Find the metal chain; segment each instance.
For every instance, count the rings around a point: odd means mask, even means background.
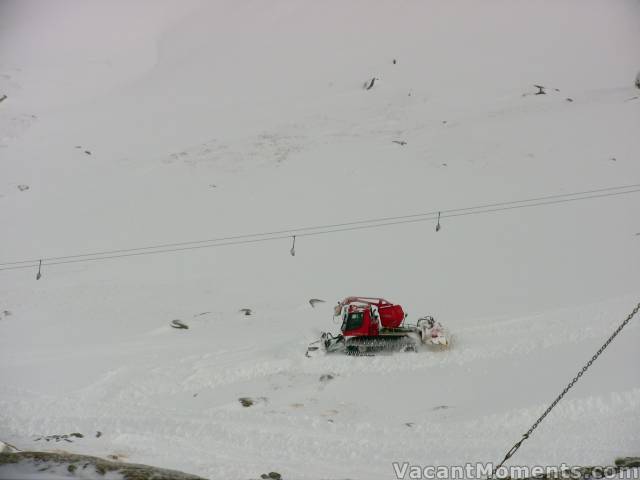
[[[626,318],[616,329],[613,333],[598,350],[593,356],[582,368],[572,380],[562,391],[558,396],[522,437],[507,453],[504,458],[493,470],[488,478],[492,479],[499,468],[519,449],[522,444],[532,433],[565,395],[578,381],[608,346],[612,341],[637,313],[640,309],[640,304],[639,302]]]

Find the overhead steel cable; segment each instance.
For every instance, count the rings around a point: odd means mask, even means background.
[[[577,373],[541,415],[537,419],[522,437],[519,441],[515,443],[505,455],[503,459],[492,471],[488,478],[490,480],[494,478],[496,474],[502,468],[506,461],[512,457],[527,439],[531,436],[534,431],[547,416],[580,379],[603,352],[622,330],[640,310],[640,303],[637,303],[633,309],[622,322],[617,327],[613,332],[596,352]]]
[[[53,265],[155,254],[251,243],[290,238],[294,235],[299,237],[319,235],[404,224],[435,220],[436,216],[443,218],[489,213],[515,209],[533,207],[629,194],[640,192],[640,183],[578,192],[545,196],[520,200],[501,202],[400,216],[376,218],[372,219],[297,228],[250,234],[238,235],[202,240],[184,242],[160,244],[134,248],[103,251],[81,254],[0,263],[0,270],[9,270],[31,268],[42,261],[42,265]]]
[[[42,258],[43,261],[50,261],[122,253],[184,246],[227,241],[284,234],[293,235],[294,233],[315,230],[323,230],[333,228],[367,224],[375,224],[382,222],[432,216],[441,213],[443,217],[448,216],[452,213],[469,211],[502,206],[523,204],[539,201],[581,196],[575,200],[583,199],[584,195],[636,188],[640,188],[640,183],[621,186],[609,187],[591,190],[537,197],[520,200],[499,202],[466,207],[398,216],[375,218],[341,223],[320,225],[249,234],[238,235],[191,241],[160,244],[140,247],[86,253],[72,255]],[[34,259],[10,262],[0,262],[0,267],[4,266],[38,262],[40,258]],[[635,190],[619,193],[623,194],[637,192]],[[428,220],[432,218],[424,218]]]

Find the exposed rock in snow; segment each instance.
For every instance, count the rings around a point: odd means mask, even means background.
[[[374,86],[375,82],[380,79],[373,77],[370,80],[365,83],[364,88],[367,90],[371,90]]]
[[[254,405],[260,403],[265,403],[269,400],[265,397],[258,397],[254,398],[250,397],[239,397],[238,400],[242,406],[246,408]]]
[[[640,457],[636,456],[634,457],[625,457],[617,458],[615,461],[615,465],[620,467],[633,468],[640,468]]]
[[[68,434],[57,434],[38,437],[33,440],[36,441],[44,440],[47,442],[51,441],[60,442],[60,441],[73,442],[72,438],[84,438],[83,434],[76,432]]]
[[[19,452],[17,453],[1,453],[0,458],[0,478],[30,479],[30,480],[58,478],[72,478],[114,480],[118,479],[127,480],[203,480],[201,477],[173,470],[169,470],[140,464],[131,464],[106,460],[96,457],[69,453],[51,452]]]
[[[267,474],[261,474],[261,479],[266,480],[280,480],[282,477],[280,473],[276,472],[270,472]]]
[[[542,95],[546,94],[546,87],[539,85],[533,85],[539,90],[534,94],[537,95]]]

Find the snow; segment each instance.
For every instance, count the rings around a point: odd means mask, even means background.
[[[640,5],[632,1],[441,1],[351,2],[298,0],[190,2],[177,2],[2,2],[0,16],[0,107],[0,188],[1,262],[155,245],[418,213],[640,183],[640,101],[633,83],[638,67]],[[296,239],[296,256],[290,256],[291,239],[44,267],[38,282],[35,269],[0,271],[0,313],[0,350],[0,438],[24,450],[59,449],[176,469],[210,478],[253,478],[273,470],[287,479],[393,478],[392,461],[432,466],[499,461],[638,302],[640,203],[636,194],[455,218],[424,222]],[[640,328],[634,319],[510,461],[516,465],[606,464],[640,449],[640,375],[638,371]],[[404,306],[411,322],[431,314],[455,336],[451,350],[357,358],[326,356],[304,358],[305,347],[323,331],[340,329],[332,320],[333,303],[349,295],[381,296]],[[37,437],[81,431],[85,438],[54,444]],[[187,331],[170,328],[175,318],[190,326]],[[258,400],[250,408],[240,406],[240,396]],[[534,83],[546,86],[547,95],[535,95]],[[362,87],[372,77],[380,78],[370,91]],[[309,298],[326,300],[311,308]]]

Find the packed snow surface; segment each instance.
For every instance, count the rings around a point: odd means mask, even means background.
[[[14,2],[0,3],[0,96],[8,95],[0,104],[0,262],[47,258],[421,213],[640,183],[640,90],[634,87],[640,41],[640,4],[636,1],[298,1]],[[499,461],[640,299],[640,193],[575,202],[442,219],[439,232],[431,221],[296,238],[295,256],[290,255],[291,239],[47,266],[36,281],[37,268],[0,271],[0,439],[25,450],[60,449],[176,469],[211,478],[253,478],[272,470],[297,479],[394,479],[392,461],[432,466]],[[640,319],[635,318],[510,461],[519,465],[602,464],[640,451]],[[303,356],[307,346],[323,331],[339,331],[331,316],[334,302],[351,295],[380,296],[403,305],[411,321],[431,313],[455,335],[451,350],[369,357]],[[190,328],[171,328],[177,318]],[[50,438],[77,432],[83,437]]]

